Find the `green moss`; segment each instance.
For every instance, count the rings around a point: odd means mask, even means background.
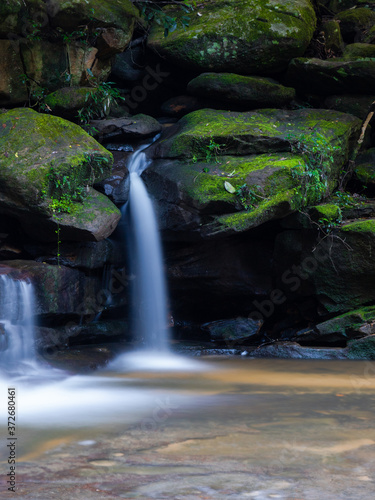
[[[295,55],[302,55],[309,42],[315,27],[316,19],[310,2],[303,0],[298,1],[290,0],[289,5],[285,7],[285,2],[274,3],[271,7],[255,0],[234,0],[230,2],[223,0],[205,1],[200,16],[191,16],[190,24],[186,31],[176,30],[164,39],[162,28],[155,24],[149,38],[149,45],[172,60],[197,69],[220,71],[237,71],[244,74],[273,72],[285,68],[289,60]],[[167,8],[169,15],[178,17],[182,15],[177,8]],[[295,12],[291,16],[290,11]]]
[[[324,204],[313,207],[314,211],[316,211],[318,218],[323,218],[327,220],[328,221],[336,221],[340,219],[341,219],[341,210],[339,206],[335,204],[331,203],[327,204]]]
[[[282,192],[268,200],[264,201],[256,208],[250,211],[244,211],[216,217],[214,224],[212,224],[211,232],[226,232],[229,230],[235,232],[242,232],[258,226],[267,221],[276,218],[284,216],[291,211],[291,201],[294,194],[293,190]]]
[[[336,17],[341,23],[350,24],[359,28],[363,28],[370,27],[375,23],[375,14],[372,10],[365,7],[354,9],[350,9],[339,13]]]
[[[348,44],[345,48],[343,55],[344,58],[350,60],[354,58],[375,58],[375,47],[373,44],[365,43],[354,43],[352,44]]]
[[[368,220],[357,221],[344,225],[341,229],[342,231],[347,232],[369,233],[374,233],[375,235],[375,219],[366,219]]]

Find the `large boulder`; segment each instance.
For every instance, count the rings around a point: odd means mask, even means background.
[[[324,60],[314,58],[310,59],[304,58],[296,58],[291,61],[289,65],[285,80],[287,85],[294,87],[302,93],[321,94],[325,95],[346,93],[355,94],[366,93],[370,95],[375,83],[375,61],[373,58],[348,60],[344,58],[339,58]]]
[[[108,177],[111,169],[112,155],[77,125],[57,117],[41,114],[27,108],[19,108],[0,114],[0,212],[18,218],[25,230],[35,238],[46,241],[55,241],[57,229],[61,239],[97,241],[106,238],[115,228],[121,216],[120,212],[107,198],[90,187],[95,181]]]
[[[250,77],[228,73],[203,73],[189,82],[187,89],[189,93],[195,96],[213,99],[229,104],[237,104],[246,109],[250,109],[268,107],[281,107],[289,103],[295,96],[295,90],[281,85],[277,82],[268,78],[256,77]]]
[[[215,237],[248,230],[272,219],[283,217],[290,212],[322,198],[336,186],[342,168],[348,158],[353,139],[359,134],[360,120],[351,115],[325,110],[306,110],[288,111],[267,109],[244,113],[218,111],[207,109],[188,114],[178,122],[175,134],[155,145],[153,152],[156,159],[144,174],[149,190],[157,200],[162,229],[177,233],[195,232],[204,237]],[[324,172],[320,178],[318,171]]]
[[[302,56],[309,43],[315,29],[316,19],[312,3],[308,0],[267,1],[259,0],[236,0],[229,2],[225,0],[204,0],[190,16],[189,26],[185,30],[179,29],[164,37],[164,27],[155,24],[149,36],[148,43],[150,47],[173,63],[199,71],[232,72],[242,74],[271,74],[283,70],[292,58]],[[166,7],[167,14],[178,19],[185,14],[177,7]]]

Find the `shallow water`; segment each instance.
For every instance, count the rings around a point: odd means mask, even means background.
[[[191,359],[182,371],[162,370],[148,362],[139,369],[125,364],[123,373],[104,371],[90,375],[66,377],[57,371],[21,380],[1,381],[1,396],[5,401],[7,386],[15,386],[17,397],[17,498],[26,499],[201,499],[307,499],[369,499],[374,495],[375,445],[375,362],[357,362],[257,360],[237,359]],[[2,470],[7,471],[6,410],[1,404],[1,450]],[[8,498],[5,473],[1,476],[0,498]]]

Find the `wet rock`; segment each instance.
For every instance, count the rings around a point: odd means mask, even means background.
[[[35,295],[35,315],[49,316],[54,315],[72,315],[76,316],[97,314],[102,308],[98,301],[97,296],[101,288],[101,281],[96,278],[87,276],[82,272],[62,266],[53,266],[38,262],[22,260],[13,260],[0,262],[0,273],[8,275],[10,278],[18,280],[28,280],[33,284]]]
[[[144,49],[141,45],[137,47],[130,47],[122,53],[116,55],[113,62],[112,70],[112,74],[123,82],[131,84],[141,79],[145,75],[144,66],[145,66]]]
[[[322,30],[324,34],[325,44],[325,48],[327,52],[327,55],[341,55],[344,45],[340,29],[340,25],[339,21],[335,20],[330,20],[325,22],[324,22],[322,26]]]
[[[295,98],[295,90],[292,88],[285,87],[274,80],[255,76],[249,77],[238,75],[231,73],[204,73],[190,81],[187,87],[188,92],[194,96],[215,99],[224,103],[235,104],[239,104],[246,109],[250,109],[266,107],[282,107]]]
[[[314,11],[310,2],[305,0],[292,0],[285,6],[285,2],[277,1],[270,5],[258,0],[248,0],[229,4],[222,0],[216,0],[202,5],[190,16],[189,26],[184,30],[176,30],[164,38],[164,27],[154,24],[148,39],[148,45],[160,55],[164,56],[170,62],[199,71],[230,72],[242,74],[270,74],[283,70],[291,59],[302,55],[307,47],[314,32],[316,20]],[[167,7],[168,15],[179,18],[186,14],[178,8]]]
[[[157,120],[149,116],[140,114],[131,117],[121,118],[109,118],[105,120],[91,120],[89,124],[97,130],[97,135],[103,140],[114,137],[119,138],[121,137],[125,139],[134,138],[147,138],[155,135],[161,131],[161,126]]]
[[[268,358],[291,359],[347,359],[347,353],[346,349],[334,348],[324,348],[304,347],[295,342],[274,342],[276,343],[261,346],[249,352],[249,356],[255,358]]]
[[[253,343],[260,339],[259,331],[263,322],[259,320],[258,321],[248,318],[242,318],[241,317],[234,319],[220,320],[203,324],[202,328],[208,332],[212,340],[217,341],[223,341],[234,345],[244,343]]]

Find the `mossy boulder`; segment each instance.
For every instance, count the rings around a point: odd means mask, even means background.
[[[257,77],[250,77],[228,73],[203,73],[189,82],[187,88],[188,92],[194,96],[215,99],[224,103],[233,104],[239,104],[249,109],[268,107],[281,107],[289,103],[295,96],[295,90],[284,86],[273,80],[267,78]]]
[[[268,109],[244,113],[228,112],[205,109],[190,114],[181,119],[177,126],[177,133],[154,147],[154,157],[158,158],[144,174],[150,190],[157,199],[163,228],[175,231],[198,231],[202,237],[216,237],[235,232],[242,232],[276,218],[282,217],[306,203],[318,202],[323,193],[313,188],[314,182],[303,186],[314,157],[313,149],[319,152],[320,159],[326,157],[327,173],[327,191],[332,190],[336,185],[341,169],[348,158],[353,138],[359,134],[360,120],[350,115],[322,110],[310,110],[286,111]],[[305,145],[298,150],[296,143]]]
[[[343,52],[343,58],[350,60],[354,58],[375,58],[375,45],[368,43],[351,43],[353,44],[348,44],[345,48]]]
[[[341,95],[335,95],[327,97],[324,102],[325,107],[338,111],[349,113],[363,120],[367,117],[371,105],[375,100],[375,95],[369,95],[357,94],[353,95],[347,94]]]
[[[270,153],[291,151],[291,142],[301,140],[311,146],[334,148],[334,154],[341,166],[347,155],[350,142],[358,131],[360,126],[360,120],[347,114],[320,109],[280,110],[276,109],[263,109],[241,113],[207,109],[203,109],[191,113],[185,116],[178,122],[175,133],[168,138],[160,141],[153,149],[154,158],[190,158],[205,159],[223,155],[241,155]]]
[[[54,115],[65,117],[69,116],[73,117],[76,116],[78,110],[82,108],[87,104],[88,94],[92,91],[92,87],[64,87],[53,92],[46,96],[44,100],[45,105],[49,108]]]
[[[170,62],[199,71],[232,72],[242,74],[271,74],[283,70],[291,59],[302,55],[309,44],[315,28],[316,19],[314,10],[309,0],[294,0],[266,2],[259,0],[236,0],[229,2],[225,0],[204,0],[190,16],[189,26],[184,30],[178,29],[164,38],[164,27],[154,24],[148,40],[148,46],[164,57]],[[166,11],[170,16],[179,18],[185,14],[180,9],[167,6]]]
[[[362,58],[349,61],[343,58],[339,58],[324,60],[314,58],[310,59],[304,58],[297,58],[292,60],[289,65],[285,80],[287,85],[293,86],[302,93],[309,94],[320,94],[325,95],[347,93],[352,94],[367,93],[371,93],[375,83],[375,59],[371,58]]]
[[[120,212],[104,195],[88,190],[94,181],[106,178],[110,172],[113,159],[111,154],[78,126],[63,119],[39,113],[27,108],[19,108],[0,114],[0,209],[2,213],[15,216],[35,238],[54,240],[57,222],[65,227],[61,235],[67,239],[84,239],[99,240],[105,238],[112,232],[120,217]]]
[[[340,27],[343,38],[346,43],[351,43],[354,41],[362,41],[364,35],[371,27],[375,25],[375,12],[367,7],[361,7],[354,9],[350,9],[343,11],[336,15],[336,19],[340,22]]]
[[[368,306],[348,312],[318,324],[315,328],[299,332],[292,340],[305,344],[346,346],[348,342],[354,339],[361,338],[375,332],[374,322],[375,320],[375,306]]]

